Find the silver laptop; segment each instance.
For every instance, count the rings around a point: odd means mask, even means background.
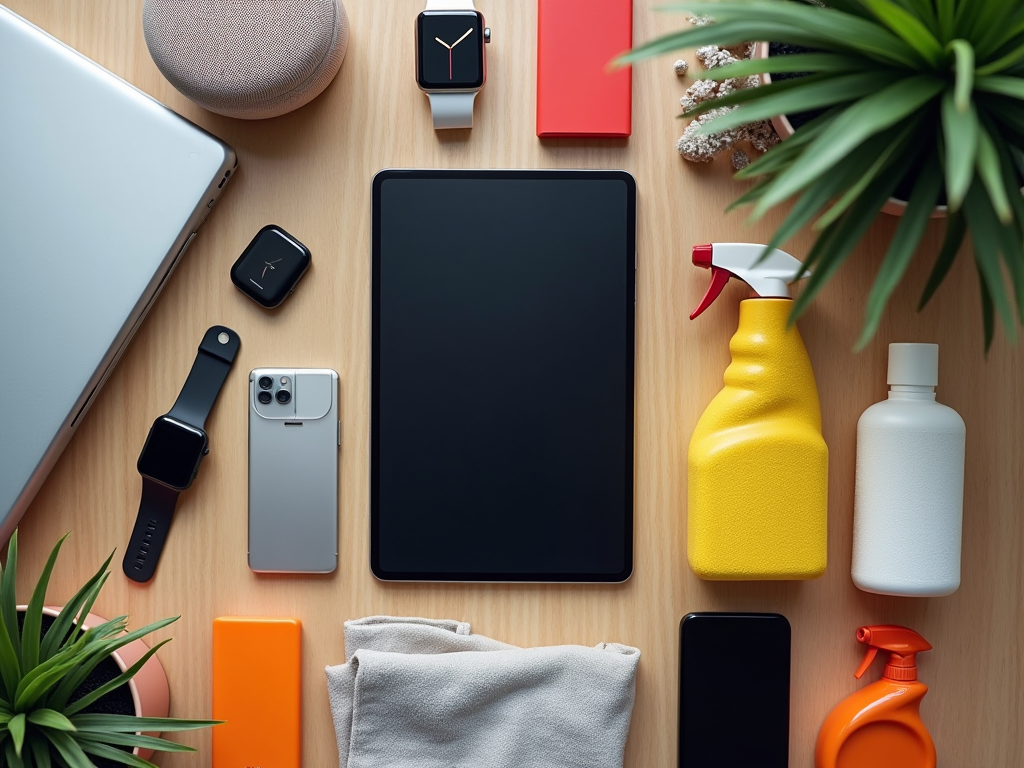
[[[237,160],[230,147],[0,5],[0,378],[0,542],[7,539],[43,482],[229,178]]]

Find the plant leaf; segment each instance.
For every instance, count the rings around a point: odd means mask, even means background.
[[[994,338],[995,315],[992,298],[987,287],[980,265],[975,263],[981,296],[983,326],[984,342],[984,347],[986,355],[990,349]]]
[[[954,33],[955,25],[955,10],[956,0],[936,0],[936,8],[941,40],[947,41],[951,39]]]
[[[84,633],[84,625],[91,611],[93,606],[109,577],[109,572],[104,572],[99,580],[94,587],[86,595],[78,614],[78,618],[76,622],[77,632],[72,632],[70,636],[66,638],[62,646],[63,647],[73,640],[75,634],[80,634]],[[127,621],[127,617],[117,617],[113,622],[118,622],[122,620]],[[109,621],[102,626],[113,623]]]
[[[975,60],[974,49],[968,41],[961,39],[955,39],[949,43],[949,49],[954,53],[955,75],[954,98],[956,109],[962,113],[967,111],[970,106],[972,93],[974,86],[974,66]]]
[[[775,97],[784,92],[796,90],[836,77],[848,77],[849,75],[834,75],[826,73],[821,73],[799,78],[779,81],[753,88],[738,89],[726,95],[705,101],[685,110],[680,117],[687,118],[695,117],[705,112],[736,105],[749,101],[764,98]]]
[[[948,90],[943,96],[941,108],[942,125],[945,151],[945,180],[948,200],[947,204],[950,211],[959,210],[973,178],[978,144],[979,125],[977,114],[972,104],[966,112],[961,112],[956,108],[953,95]]]
[[[107,682],[68,705],[64,708],[65,715],[71,715],[78,712],[118,687],[128,682],[159,649],[171,640],[165,639],[151,648],[137,661],[130,667],[115,678]]]
[[[13,742],[4,744],[4,751],[6,759],[5,763],[11,768],[24,768],[24,762],[20,756]]]
[[[116,648],[116,644],[124,634],[103,640],[93,640],[88,632],[84,639],[88,642],[87,649],[79,661],[78,665],[73,668],[47,697],[46,704],[51,708],[62,711],[66,705],[68,700],[100,663],[110,655]]]
[[[1018,46],[997,60],[990,62],[978,67],[975,72],[975,76],[984,76],[993,75],[1005,71],[1024,60],[1024,44]]]
[[[726,207],[726,213],[730,212],[738,208],[749,204],[758,199],[770,183],[770,179],[765,178],[760,180]]]
[[[925,307],[941,284],[956,258],[966,233],[966,221],[964,216],[958,212],[953,212],[948,216],[944,241],[928,279],[918,306],[918,312]]]
[[[873,157],[866,157],[858,169],[866,167],[867,169],[856,182],[852,183],[835,203],[814,225],[815,230],[822,229],[838,219],[852,204],[890,161],[893,156],[908,149],[910,142],[922,120],[923,114],[907,121],[894,132],[891,139],[877,149]],[[919,152],[913,152],[915,157]]]
[[[935,68],[941,66],[943,55],[943,49],[940,43],[926,26],[916,16],[905,9],[887,0],[863,0],[864,5],[890,30],[919,52],[924,59]]]
[[[70,534],[66,532],[58,541],[52,550],[34,589],[25,613],[21,641],[22,668],[27,671],[33,670],[38,665],[41,634],[42,611],[51,574],[63,543]]]
[[[686,117],[715,109],[740,104],[736,109],[711,120],[701,127],[700,133],[715,133],[781,114],[794,114],[850,102],[876,92],[891,82],[891,77],[869,72],[827,78],[811,83],[802,82],[818,76],[814,75],[754,89],[741,89],[721,98],[707,101],[684,113]],[[786,89],[781,92],[770,89]]]
[[[858,54],[914,69],[927,61],[918,51],[877,22],[831,8],[770,0],[733,0],[727,3],[715,2],[684,3],[674,7],[698,15],[712,15],[717,23],[697,29],[706,30],[739,20],[761,26],[771,25],[785,28],[789,38],[799,35],[811,41],[803,42],[767,33],[755,34],[736,42],[748,40],[771,40],[776,42],[801,44],[811,48],[850,50]]]
[[[50,709],[42,708],[44,709],[37,709],[29,713],[27,717],[29,723],[42,727],[48,727],[56,730],[71,731],[76,731],[75,727],[67,717],[60,713]]]
[[[975,247],[975,259],[984,280],[985,287],[1011,341],[1016,341],[1016,325],[1006,292],[1004,288],[999,256],[1001,248],[994,231],[1000,226],[992,208],[988,203],[984,192],[980,184],[974,183],[968,193],[964,203],[964,210]],[[987,332],[986,349],[991,342]]]
[[[18,547],[17,543],[18,531],[16,528],[9,542],[7,563],[0,581],[0,616],[8,628],[11,644],[18,661],[19,676],[22,671],[20,665],[20,637],[18,629],[16,590],[16,577],[18,554]]]
[[[766,59],[748,59],[698,72],[694,75],[695,79],[709,79],[718,81],[764,74],[789,73],[842,73],[861,72],[874,63],[854,56],[831,53],[798,53],[772,56]]]
[[[1024,224],[1024,197],[1019,185],[1021,178],[1021,166],[1016,163],[1012,154],[1002,143],[998,147],[1003,169],[1003,177],[1009,199],[1015,213],[1015,219],[1013,223],[1002,228],[1002,240],[1004,244],[1004,257],[1013,280],[1015,298],[1020,319],[1024,323],[1024,251],[1024,238],[1021,234],[1021,228]]]
[[[876,332],[886,305],[892,293],[902,279],[917,249],[938,199],[941,188],[942,172],[937,158],[933,155],[921,172],[874,282],[868,299],[864,326],[855,347],[857,351],[863,349]]]
[[[755,216],[761,216],[769,209],[805,187],[819,176],[830,171],[854,148],[870,137],[908,117],[914,113],[941,91],[943,82],[927,76],[916,76],[896,83],[851,105],[806,149],[800,160],[777,177],[772,186],[760,200],[755,209]]]
[[[178,732],[201,729],[221,724],[224,721],[202,720],[193,720],[169,718],[138,717],[130,715],[119,715],[95,713],[74,714],[70,719],[80,732],[107,732],[132,733],[141,731]]]
[[[838,115],[838,110],[832,109],[799,128],[792,137],[775,145],[745,168],[735,173],[735,178],[741,179],[752,178],[775,172],[787,166],[800,155],[804,147],[810,144]]]
[[[711,44],[727,47],[754,40],[769,39],[777,42],[810,47],[820,46],[822,41],[817,37],[785,25],[749,19],[740,21],[719,21],[715,24],[676,31],[649,41],[613,59],[610,65],[613,69],[633,64],[639,61],[683,48],[694,48]],[[850,46],[843,46],[847,51]],[[891,63],[891,59],[884,60]]]
[[[8,622],[6,615],[0,611],[0,678],[6,691],[5,708],[10,708],[9,700],[13,700],[15,692],[21,677],[21,671],[18,655],[15,650],[9,630],[14,632],[16,639],[18,626],[16,616],[13,623]],[[0,569],[0,583],[7,578],[7,574],[11,569],[11,562],[9,558],[7,569]],[[16,553],[16,546],[17,528],[12,536],[10,545]]]
[[[1024,82],[1021,78],[999,75],[977,76],[974,86],[978,90],[1003,95],[1018,100],[1024,100]]]
[[[22,679],[16,692],[15,701],[15,710],[20,711],[25,711],[35,706],[39,699],[44,695],[71,670],[75,668],[82,660],[81,655],[77,653],[66,653],[55,656],[38,666]]]
[[[100,568],[79,590],[65,605],[47,631],[40,644],[40,658],[44,660],[49,658],[62,646],[62,642],[69,634],[77,614],[90,592],[102,578],[112,558],[113,552]]]
[[[118,733],[80,732],[77,738],[80,743],[86,741],[105,744],[135,747],[142,749],[151,749],[155,751],[193,753],[195,749],[186,745],[164,739],[131,733]]]
[[[998,153],[988,131],[981,127],[978,132],[978,147],[976,161],[978,172],[1001,224],[1010,224],[1013,220],[1013,212],[1008,199],[1002,177]]]
[[[60,757],[69,768],[96,768],[74,738],[64,731],[56,731],[48,729],[40,729],[46,736],[56,749]]]
[[[7,728],[10,733],[16,754],[20,759],[24,742],[26,726],[26,717],[24,713],[19,713],[10,719],[7,724]]]
[[[840,220],[824,230],[815,243],[804,262],[804,270],[814,267],[814,271],[804,289],[794,302],[789,322],[794,323],[807,308],[817,293],[837,271],[856,244],[868,230],[881,208],[891,195],[911,164],[912,157],[899,157],[874,180]]]
[[[867,164],[889,143],[889,138],[884,133],[870,139],[852,152],[847,162],[837,167],[833,173],[823,175],[808,187],[793,206],[766,246],[766,252],[783,245],[801,229],[831,200],[844,189],[848,188],[861,173],[861,169]]]
[[[45,739],[41,739],[37,736],[29,739],[30,754],[34,768],[51,768],[52,764],[49,747]]]
[[[130,753],[99,743],[87,741],[82,741],[80,747],[81,749],[90,754],[121,764],[131,766],[134,768],[158,768],[154,764]]]

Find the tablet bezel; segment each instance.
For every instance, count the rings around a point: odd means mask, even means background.
[[[377,173],[372,182],[371,335],[370,452],[370,559],[371,571],[377,579],[384,581],[559,583],[618,583],[629,579],[633,568],[635,413],[636,191],[635,179],[627,172],[619,170],[450,170],[386,169]],[[614,180],[624,182],[627,190],[626,250],[623,254],[623,268],[625,272],[627,344],[625,366],[627,396],[624,406],[627,429],[626,459],[624,468],[626,494],[623,570],[617,573],[398,572],[384,570],[380,564],[380,462],[377,450],[380,434],[379,392],[380,380],[380,278],[381,238],[380,193],[385,180],[432,180],[468,179],[481,180]]]

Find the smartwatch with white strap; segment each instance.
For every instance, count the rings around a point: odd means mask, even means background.
[[[473,0],[428,0],[425,9],[418,15],[416,25],[416,73],[418,86],[428,95],[435,129],[472,128],[474,102],[486,79],[486,63],[485,48],[490,39],[490,29],[486,27],[483,15],[475,9]]]

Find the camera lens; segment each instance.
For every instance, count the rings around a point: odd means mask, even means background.
[[[268,376],[261,376],[258,381],[259,387],[264,390],[269,390],[273,385],[273,379]]]
[[[260,403],[265,404],[269,404],[273,400],[271,393],[266,391],[261,391],[258,395],[258,399]]]
[[[291,399],[291,394],[289,390],[282,389],[277,392],[276,399],[281,404],[285,404],[289,403]]]

